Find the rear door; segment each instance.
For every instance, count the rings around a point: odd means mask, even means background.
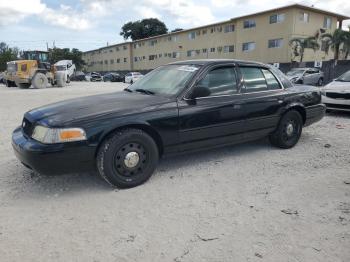
[[[280,117],[281,109],[284,103],[283,99],[286,92],[278,79],[268,68],[253,66],[240,66],[240,72],[244,86],[242,89],[242,108],[246,114],[246,137],[253,137],[259,135],[266,135],[276,128]]]

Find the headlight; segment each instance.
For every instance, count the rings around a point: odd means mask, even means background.
[[[86,140],[86,134],[84,130],[80,128],[48,128],[43,126],[38,125],[34,129],[32,136],[32,138],[36,140],[45,144],[50,144],[59,143],[70,142]]]

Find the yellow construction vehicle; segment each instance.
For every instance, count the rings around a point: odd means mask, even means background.
[[[64,86],[66,81],[64,74],[57,71],[54,66],[50,65],[48,57],[48,52],[44,51],[24,51],[23,54],[23,60],[11,61],[7,63],[7,69],[5,72],[5,82],[6,86],[10,87],[29,88],[32,84],[34,88],[45,88],[49,85],[47,84],[56,85],[60,87]]]

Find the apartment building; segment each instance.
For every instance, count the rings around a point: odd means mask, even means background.
[[[343,20],[349,19],[349,17],[323,10],[299,4],[294,4],[257,13],[234,18],[221,22],[140,40],[118,44],[84,52],[83,58],[87,65],[87,71],[132,71],[149,70],[168,63],[181,60],[222,58],[252,60],[267,63],[280,63],[293,61],[299,61],[300,57],[294,57],[289,43],[292,38],[313,36],[325,33],[332,33],[337,27],[341,27]],[[334,53],[330,52],[326,54],[321,47],[317,52],[305,48],[303,61],[322,61],[332,59]],[[320,45],[323,45],[320,38]]]

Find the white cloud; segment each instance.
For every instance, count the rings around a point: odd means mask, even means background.
[[[45,7],[44,3],[43,5],[40,0],[13,0],[9,1],[5,0],[1,0],[0,3],[0,26],[16,23],[20,21],[26,17],[32,15],[40,14],[45,8]]]
[[[140,15],[143,18],[156,18],[161,19],[162,16],[153,9],[149,7],[143,6],[139,7],[137,7],[136,10]]]

